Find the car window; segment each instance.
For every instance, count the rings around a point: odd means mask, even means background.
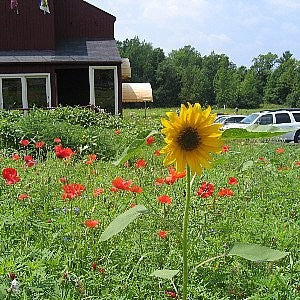
[[[243,117],[235,117],[233,122],[238,123],[245,118]]]
[[[254,123],[262,125],[266,125],[273,124],[273,118],[272,114],[267,114],[262,116]]]
[[[227,118],[225,117],[220,117],[216,119],[215,122],[216,123],[221,123]]]
[[[289,123],[291,123],[291,121],[290,117],[288,113],[277,113],[276,115],[275,113],[276,124]]]
[[[241,123],[246,124],[251,124],[258,116],[259,115],[254,113],[244,118],[241,122]]]
[[[300,113],[293,113],[294,118],[296,122],[300,122]]]

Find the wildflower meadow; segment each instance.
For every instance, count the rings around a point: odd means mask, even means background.
[[[125,113],[123,119],[76,108],[59,108],[54,111],[33,111],[26,115],[16,112],[1,112],[0,119],[1,172],[0,217],[1,254],[0,259],[0,299],[125,299],[300,299],[300,209],[300,147],[267,137],[237,139],[224,137],[208,111],[195,106],[183,108],[178,116],[174,107],[167,116],[158,110],[149,111],[146,118],[135,110]],[[184,151],[197,153],[189,158]]]

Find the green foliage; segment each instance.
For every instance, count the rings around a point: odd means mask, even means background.
[[[170,280],[179,273],[179,270],[171,270],[167,269],[164,269],[160,270],[156,270],[149,275],[152,276],[164,279],[168,279]]]
[[[244,258],[248,260],[259,262],[271,261],[275,261],[283,258],[290,254],[289,252],[285,252],[258,245],[255,244],[237,243],[232,246],[232,247],[227,254],[229,256],[238,256]]]

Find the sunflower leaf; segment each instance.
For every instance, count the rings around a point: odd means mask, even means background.
[[[283,258],[289,254],[289,252],[285,252],[273,249],[255,244],[239,243],[235,243],[232,248],[231,248],[227,254],[229,256],[238,256],[244,258],[248,260],[259,262],[269,261],[273,261],[278,260]]]
[[[131,144],[125,148],[125,149],[118,159],[112,162],[113,165],[118,166],[123,163],[129,160],[138,150],[141,146],[145,144],[145,140],[150,136],[158,133],[158,131],[157,131],[146,130],[138,134]]]
[[[109,239],[113,236],[117,234],[127,227],[129,224],[142,215],[147,214],[148,210],[145,206],[141,205],[137,205],[134,207],[129,209],[123,213],[117,216],[109,225],[101,235],[100,237],[100,241],[105,241]]]
[[[179,270],[171,270],[167,269],[164,269],[160,270],[156,270],[150,274],[150,276],[159,277],[159,278],[168,279],[170,280],[179,273]]]

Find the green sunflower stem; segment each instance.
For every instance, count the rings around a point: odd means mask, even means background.
[[[187,300],[188,274],[188,230],[189,210],[190,203],[191,189],[191,173],[190,168],[187,164],[187,170],[186,195],[186,199],[184,215],[183,224],[183,234],[182,238],[183,244],[182,243],[183,251],[183,291],[182,298],[183,300]]]

